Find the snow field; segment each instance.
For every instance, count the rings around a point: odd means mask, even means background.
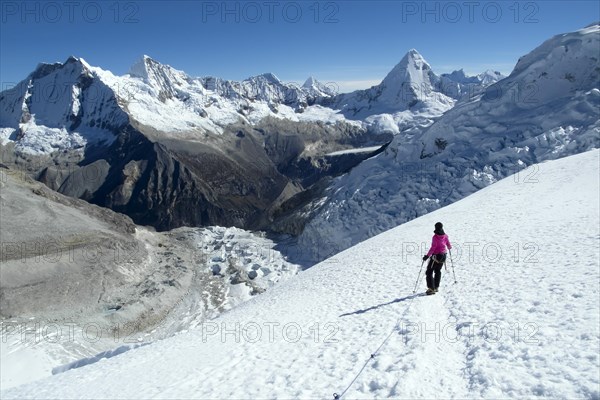
[[[327,260],[209,322],[227,327],[276,324],[274,340],[263,334],[259,340],[236,340],[236,334],[207,334],[208,325],[98,363],[1,393],[3,398],[78,398],[82,397],[157,398],[325,398],[344,391],[376,349],[382,347],[343,396],[349,398],[599,398],[599,322],[598,310],[599,278],[599,150],[540,164],[537,183],[525,184],[509,177],[449,206],[374,237]],[[434,223],[441,220],[454,244],[495,242],[504,250],[517,243],[534,243],[540,248],[534,257],[503,257],[493,263],[476,250],[471,258],[463,256],[453,258],[458,283],[454,285],[449,271],[444,273],[440,292],[433,296],[411,295],[421,261],[417,251],[403,259],[402,245],[431,235]],[[283,337],[282,328],[287,323],[302,327],[302,337]],[[317,325],[325,330],[316,338],[309,328]],[[422,275],[419,291],[425,290]]]

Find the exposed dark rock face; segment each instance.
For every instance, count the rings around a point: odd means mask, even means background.
[[[55,155],[53,164],[39,169],[36,178],[55,190],[128,215],[138,224],[152,226],[159,230],[167,230],[182,226],[204,226],[213,225],[270,230],[273,220],[284,213],[279,207],[288,200],[326,178],[344,173],[373,153],[361,153],[332,156],[323,155],[329,151],[352,145],[373,144],[374,140],[363,130],[350,126],[331,126],[283,121],[266,121],[257,128],[241,125],[232,127],[221,135],[207,135],[201,141],[162,139],[156,134],[144,134],[130,125],[125,128],[110,147],[90,147],[78,164],[57,162],[64,155]],[[313,188],[306,195],[321,193]],[[296,204],[297,200],[285,205],[286,209]],[[388,139],[382,136],[374,142]]]
[[[57,191],[67,195],[84,198],[91,202],[128,215],[138,224],[151,225],[160,230],[166,230],[181,226],[219,225],[245,227],[250,226],[258,219],[259,214],[279,195],[287,180],[279,174],[263,152],[262,164],[258,158],[247,159],[223,152],[217,148],[203,143],[173,141],[153,142],[132,128],[121,133],[117,141],[103,152],[93,148],[78,166],[71,166],[66,170],[54,166],[43,168],[37,178]],[[256,148],[256,143],[239,144],[243,147]]]

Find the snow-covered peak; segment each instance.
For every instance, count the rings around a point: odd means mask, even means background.
[[[481,82],[478,76],[467,76],[463,69],[459,69],[461,70],[456,70],[449,74],[442,74],[442,77],[446,78],[454,82],[461,84],[480,84]]]
[[[76,57],[72,55],[68,57],[68,58],[63,64],[65,65],[70,64],[74,64],[79,65],[81,66],[83,70],[89,70],[92,68],[91,65],[87,63],[84,59],[80,57]]]
[[[0,93],[0,128],[9,130],[0,134],[0,138],[19,141],[25,137],[24,132],[33,130],[26,127],[15,133],[20,125],[29,121],[49,129],[64,129],[59,136],[64,139],[82,123],[77,114],[83,108],[98,114],[109,109],[120,115],[115,121],[97,117],[87,122],[92,127],[109,127],[109,131],[128,120],[136,122],[136,127],[150,127],[149,132],[159,132],[167,136],[193,136],[206,133],[221,134],[223,126],[241,121],[255,123],[269,116],[278,116],[295,120],[301,119],[298,115],[323,97],[331,97],[331,92],[315,81],[316,88],[303,88],[295,84],[284,83],[271,72],[251,77],[242,81],[230,81],[218,78],[192,78],[185,73],[145,55],[130,68],[129,73],[123,76],[115,76],[110,72],[89,65],[82,59],[70,56],[64,63],[40,64],[31,75],[16,88]],[[97,96],[81,94],[91,83],[101,86],[102,97],[112,105],[97,106]],[[50,102],[34,101],[49,93],[60,99]],[[53,147],[34,145],[36,152],[52,152]],[[58,83],[63,95],[43,88]],[[335,111],[329,110],[328,115],[334,115]],[[84,142],[78,141],[78,148]],[[42,112],[40,106],[48,110]]]
[[[505,76],[499,72],[488,69],[482,73],[477,75],[477,77],[480,83],[485,86],[495,83],[505,78]]]
[[[120,107],[116,92],[97,75],[98,68],[91,67],[85,60],[71,56],[64,63],[40,64],[29,76],[14,87],[0,93],[0,128],[13,132],[10,137],[16,138],[17,150],[29,153],[46,153],[69,148],[81,148],[90,143],[112,142],[115,133],[128,122],[128,116]]]
[[[148,78],[148,74],[147,65],[153,61],[149,56],[144,55],[140,58],[130,67],[129,74],[133,76],[140,77],[147,80]]]
[[[456,70],[448,74],[442,74],[441,77],[456,83],[464,85],[478,85],[487,86],[496,82],[506,77],[499,72],[491,70],[487,70],[479,74],[472,76],[466,74],[463,69],[459,69],[461,70]]]
[[[409,84],[421,85],[424,84],[431,86],[434,82],[436,80],[430,66],[418,51],[412,48],[388,74],[380,84],[389,90],[401,90],[402,85]]]
[[[430,101],[437,91],[436,85],[439,81],[439,77],[433,73],[431,67],[418,51],[411,48],[396,66],[390,71],[377,88],[379,102],[392,109],[409,109],[420,103],[422,105]],[[442,99],[444,103],[451,105],[452,101],[449,99]]]
[[[320,83],[312,76],[308,77],[310,78],[307,78],[303,85],[303,87],[307,88],[311,88],[314,87]]]
[[[504,76],[498,72],[488,70],[480,74],[472,76],[466,74],[464,70],[460,69],[447,74],[443,74],[440,76],[439,89],[442,93],[455,99],[471,99],[477,97],[488,86],[504,78]]]
[[[177,70],[168,65],[163,64],[144,54],[131,68],[129,74],[134,77],[142,78],[144,81],[155,89],[160,100],[164,102],[166,100],[177,96],[179,89],[189,84],[192,80],[189,76],[182,71]]]
[[[277,76],[272,73],[264,73],[257,76],[258,77],[248,78],[250,79],[248,80],[257,79],[263,80],[269,83],[277,85],[281,85],[283,83],[282,82]]]
[[[586,28],[573,32],[557,35],[546,41],[526,55],[520,58],[511,74],[487,90],[486,99],[496,101],[500,96],[507,103],[511,103],[521,108],[531,108],[555,101],[560,98],[572,96],[578,92],[586,92],[599,87],[600,77],[600,27],[597,23]]]
[[[146,79],[150,78],[152,74],[161,71],[168,72],[172,74],[182,74],[187,76],[184,72],[179,70],[175,69],[169,65],[160,63],[160,62],[147,55],[144,55],[138,59],[130,68],[129,74],[133,76],[141,77]]]
[[[462,83],[468,80],[467,76],[462,68],[460,70],[456,70],[448,74],[443,74],[443,76],[445,76],[454,81]]]
[[[472,102],[455,107],[429,128],[419,139],[425,146],[422,153],[429,155],[448,153],[455,157],[462,152],[468,154],[483,148],[493,148],[497,160],[501,152],[506,152],[509,158],[515,157],[519,147],[528,150],[517,156],[524,160],[530,157],[534,160],[540,160],[542,156],[549,158],[565,152],[572,152],[576,149],[587,149],[594,146],[593,136],[599,121],[597,112],[600,84],[600,31],[598,24],[578,31],[554,36],[521,58],[509,76],[487,87],[482,96],[477,96]],[[439,145],[439,137],[448,143],[448,147]],[[548,139],[557,136],[556,141]]]
[[[333,102],[335,106],[342,109],[347,118],[355,118],[360,119],[385,114],[395,115],[394,120],[404,129],[406,124],[413,120],[415,115],[419,114],[425,122],[437,117],[454,105],[455,98],[444,93],[439,84],[441,79],[432,71],[431,67],[418,51],[411,49],[387,75],[380,84],[367,89],[337,96]]]
[[[305,89],[309,92],[309,94],[318,96],[325,97],[333,96],[337,94],[335,88],[332,86],[328,86],[319,81],[311,75],[304,83],[301,87]]]
[[[407,61],[417,63],[426,63],[426,62],[424,58],[416,49],[412,48],[406,53],[406,54],[404,58],[402,59],[407,59]]]
[[[51,74],[55,73],[60,70],[64,73],[71,75],[83,74],[84,73],[89,73],[91,68],[89,64],[82,59],[70,55],[65,62],[47,63],[39,63],[31,74],[25,79],[40,79]]]
[[[430,66],[421,54],[415,49],[411,49],[406,53],[400,61],[388,75],[389,76],[393,76],[395,72],[399,70],[403,71],[410,68],[410,69],[419,71],[426,70],[431,70]]]

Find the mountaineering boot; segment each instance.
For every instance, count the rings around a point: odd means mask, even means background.
[[[427,295],[431,295],[435,294],[435,290],[431,288],[428,288],[426,292]]]
[[[433,289],[434,293],[437,293],[438,292],[438,288],[437,287]]]

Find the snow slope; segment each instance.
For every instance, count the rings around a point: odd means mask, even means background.
[[[526,180],[522,174],[511,176],[460,201],[384,233],[347,250],[188,333],[131,350],[122,355],[27,385],[3,391],[2,398],[332,398],[335,392],[346,398],[580,398],[597,399],[600,395],[599,325],[598,302],[600,287],[599,255],[600,150],[585,153],[536,165],[536,181]],[[454,245],[453,262],[458,283],[453,285],[451,272],[444,272],[441,291],[433,297],[422,296],[423,280],[417,295],[411,293],[436,221],[443,221]]]

